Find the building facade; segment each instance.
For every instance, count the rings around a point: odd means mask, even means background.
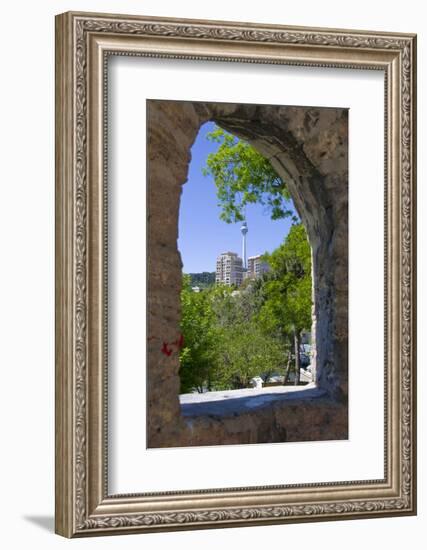
[[[243,279],[243,263],[241,258],[235,252],[224,252],[217,258],[216,267],[216,283],[222,283],[231,286],[233,285],[240,286]]]
[[[260,277],[265,273],[269,271],[269,266],[266,262],[262,261],[262,255],[255,255],[257,256],[252,256],[248,258],[248,262],[247,275],[245,275],[249,278],[256,279]]]

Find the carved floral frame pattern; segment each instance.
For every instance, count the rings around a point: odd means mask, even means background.
[[[57,433],[56,532],[68,537],[102,534],[230,526],[414,514],[416,509],[415,428],[415,87],[416,40],[414,35],[281,27],[249,24],[76,13],[67,13],[57,17],[57,304],[56,427]],[[231,60],[221,55],[221,43],[266,44],[299,47],[298,51],[312,53],[312,59],[300,58],[277,60],[241,58],[245,62],[269,62],[316,66],[379,69],[378,64],[362,61],[362,52],[387,52],[391,54],[388,67],[384,64],[386,86],[386,119],[392,115],[400,121],[400,143],[389,144],[390,152],[394,147],[398,176],[393,183],[399,194],[400,206],[397,232],[401,240],[391,243],[398,249],[396,271],[400,276],[399,318],[392,318],[398,328],[399,352],[399,387],[394,389],[397,400],[399,426],[397,488],[391,496],[372,496],[368,488],[375,485],[375,480],[366,481],[359,496],[350,492],[357,482],[316,484],[290,487],[295,495],[301,492],[300,502],[268,505],[260,488],[259,504],[244,506],[236,504],[240,494],[257,492],[252,488],[242,488],[235,501],[215,507],[203,499],[205,491],[192,492],[197,503],[187,509],[174,505],[141,510],[139,495],[110,496],[106,494],[106,457],[90,459],[88,397],[90,390],[88,376],[88,314],[91,296],[88,290],[88,165],[91,143],[88,133],[88,92],[90,37],[103,34],[117,38],[179,38],[201,43],[214,40],[217,48],[216,56],[163,54],[159,52],[145,55],[217,60]],[[322,497],[322,490],[344,489],[348,488],[348,498],[344,492],[339,499]],[[349,60],[328,61],[327,49],[347,55]],[[303,493],[311,487],[317,490],[317,498],[303,500]],[[399,96],[397,112],[389,103],[391,91]],[[124,46],[112,52],[116,55],[135,55]],[[99,477],[97,492],[91,488],[91,478]],[[386,158],[386,173],[391,171],[390,159]],[[205,496],[222,495],[220,489]],[[100,416],[106,411],[98,410],[94,414]]]

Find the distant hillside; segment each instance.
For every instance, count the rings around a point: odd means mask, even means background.
[[[215,283],[215,272],[204,272],[200,273],[190,273],[189,275],[191,279],[191,285],[194,286],[198,286],[202,288],[208,286],[209,286]]]

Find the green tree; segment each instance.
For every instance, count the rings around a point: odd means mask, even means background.
[[[247,204],[258,203],[266,207],[269,211],[272,219],[291,217],[296,221],[289,192],[285,183],[277,174],[267,159],[260,154],[248,143],[216,126],[214,130],[207,135],[208,140],[219,144],[218,149],[208,155],[203,174],[213,176],[215,182],[219,204],[222,210],[220,215],[221,219],[228,223],[242,221],[244,217],[244,209]]]
[[[220,285],[198,293],[191,290],[189,276],[184,276],[181,298],[182,317],[181,328],[184,338],[184,345],[180,355],[180,367],[181,393],[196,391],[245,388],[249,386],[252,377],[261,376],[266,380],[275,372],[280,372],[284,364],[285,350],[282,342],[274,336],[264,333],[256,319],[256,314],[260,307],[256,285],[251,285],[244,291],[235,292],[228,286]]]
[[[261,305],[260,287],[255,280],[252,283],[237,292],[227,294],[219,293],[213,303],[219,329],[217,333],[218,358],[218,367],[216,371],[216,383],[220,389],[227,388],[241,388],[248,387],[251,379],[255,376],[260,376],[266,381],[273,373],[278,372],[283,368],[285,350],[282,341],[263,331],[256,317]]]
[[[210,291],[193,292],[190,285],[191,280],[188,275],[184,275],[181,296],[181,330],[184,340],[184,345],[180,353],[180,369],[181,393],[191,392],[194,388],[201,393],[206,386],[210,390],[212,376],[217,362],[215,357],[216,349],[216,320],[214,311],[212,307],[212,296]]]
[[[295,383],[299,384],[300,374],[300,355],[301,331],[311,328],[312,292],[311,259],[311,251],[304,226],[300,223],[292,226],[283,244],[270,254],[265,254],[264,258],[270,266],[271,270],[264,285],[264,302],[260,310],[259,319],[265,331],[278,332],[282,334],[283,338],[293,339],[295,358]]]
[[[240,323],[235,322],[222,331],[218,344],[218,367],[216,371],[217,378],[216,383],[219,388],[227,388],[236,389],[249,387],[251,379],[256,376],[260,376],[266,381],[273,373],[278,372],[283,368],[285,355],[283,347],[278,340],[265,335],[255,322]]]

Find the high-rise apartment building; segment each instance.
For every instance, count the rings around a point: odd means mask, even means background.
[[[233,285],[240,286],[243,279],[243,263],[241,258],[235,252],[224,252],[217,258],[216,265],[216,283],[222,283],[230,286]]]
[[[245,275],[249,278],[256,279],[262,276],[262,274],[269,271],[269,264],[262,260],[262,255],[255,255],[257,256],[252,256],[248,258],[248,264],[247,275]]]

